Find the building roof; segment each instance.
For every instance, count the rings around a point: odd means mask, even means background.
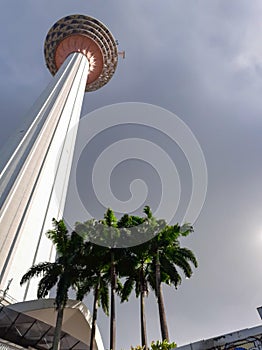
[[[254,327],[236,331],[231,333],[225,334],[208,339],[199,341],[185,345],[177,347],[177,350],[210,350],[239,349],[259,349],[262,344],[262,326],[260,325],[255,327]]]
[[[30,347],[41,350],[50,349],[53,339],[56,316],[57,313],[54,307],[54,299],[40,299],[18,303],[7,306],[0,307],[0,338],[18,345],[25,347]],[[91,323],[91,317],[90,313],[84,304],[78,301],[73,300],[69,300],[65,308],[61,336],[61,350],[67,350],[71,349],[78,350],[85,350],[89,347],[90,335],[91,331],[90,327]],[[104,348],[99,331],[96,328],[96,339],[95,350],[104,350]]]

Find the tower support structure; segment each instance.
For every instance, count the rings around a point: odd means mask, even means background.
[[[37,101],[32,109],[33,121],[1,173],[0,180],[0,289],[5,290],[8,284],[8,294],[18,301],[28,300],[36,298],[37,281],[33,280],[22,288],[19,283],[22,276],[33,264],[44,261],[52,261],[55,257],[55,252],[45,233],[51,228],[52,218],[62,219],[77,130],[76,126],[80,117],[82,104],[85,91],[94,91],[107,83],[114,73],[117,63],[117,50],[115,41],[106,27],[96,19],[81,15],[73,15],[60,19],[48,32],[45,43],[45,56],[47,65],[54,77],[52,81]]]

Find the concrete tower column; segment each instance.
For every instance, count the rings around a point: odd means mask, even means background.
[[[51,243],[45,235],[46,231],[51,228],[52,218],[62,219],[77,130],[75,126],[79,119],[85,91],[94,91],[107,83],[114,73],[117,63],[117,51],[115,41],[106,27],[100,22],[90,17],[79,15],[73,15],[60,19],[50,30],[45,41],[45,55],[48,68],[54,76],[53,80],[37,101],[32,111],[34,117],[33,121],[0,175],[0,289],[5,290],[11,279],[8,294],[18,301],[33,299],[36,297],[37,281],[33,280],[27,285],[21,287],[19,283],[22,276],[34,263],[54,260],[55,252]]]

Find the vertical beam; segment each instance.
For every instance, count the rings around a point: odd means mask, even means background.
[[[79,120],[89,69],[88,59],[82,53],[73,53],[65,62],[55,77],[51,87],[43,95],[43,100],[38,103],[38,111],[34,120],[27,133],[18,146],[12,158],[5,168],[0,177],[2,191],[4,199],[0,211],[0,289],[5,289],[8,280],[14,278],[8,293],[18,300],[36,298],[36,281],[31,281],[30,286],[20,287],[19,282],[22,276],[32,264],[42,261],[48,261],[54,258],[54,252],[51,244],[44,234],[51,226],[51,221],[53,217],[57,219],[61,218],[64,207],[67,188],[77,129],[73,127]],[[3,192],[5,187],[8,187],[8,192]]]

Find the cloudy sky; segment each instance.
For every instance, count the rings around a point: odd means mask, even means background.
[[[82,114],[92,124],[95,118],[86,114],[102,107],[122,102],[138,102],[152,104],[172,112],[189,127],[201,146],[206,162],[208,174],[208,186],[206,199],[199,217],[194,223],[195,232],[182,243],[195,252],[199,262],[199,267],[192,278],[184,281],[178,289],[164,288],[170,338],[180,345],[240,329],[261,324],[256,308],[262,304],[262,189],[261,184],[262,164],[261,160],[262,146],[262,43],[262,3],[258,0],[167,0],[163,1],[133,0],[118,1],[64,0],[10,0],[2,4],[1,16],[0,87],[0,145],[4,147],[9,137],[14,138],[23,124],[26,113],[52,77],[45,66],[43,51],[44,39],[49,28],[59,19],[69,14],[86,14],[97,18],[107,25],[119,43],[119,50],[126,50],[126,58],[119,61],[116,73],[108,85],[96,92],[86,94]],[[86,204],[91,215],[101,218],[106,206],[97,199],[92,188],[92,167],[103,150],[108,148],[110,143],[135,137],[155,143],[167,153],[176,166],[181,182],[181,202],[173,222],[182,218],[193,187],[193,182],[184,152],[154,124],[142,126],[130,119],[130,124],[118,125],[106,129],[104,120],[99,118],[101,131],[86,148],[79,163],[79,171],[86,177],[86,191],[82,199]],[[112,172],[111,185],[113,194],[121,201],[127,201],[131,194],[129,186],[134,179],[141,179],[149,186],[146,200],[135,211],[141,213],[144,204],[150,204],[155,211],[161,198],[162,188],[167,168],[161,164],[157,167],[154,162],[134,155],[131,159],[120,162]],[[117,348],[127,348],[140,342],[138,318],[139,305],[133,296],[129,304],[117,305]],[[149,340],[160,339],[159,325],[156,304],[152,292],[147,301]],[[108,320],[101,313],[99,323],[105,347],[109,346]],[[175,200],[164,202],[168,208],[177,206]],[[66,215],[71,216],[70,201],[67,202]],[[79,185],[84,188],[82,174]],[[110,160],[115,162],[113,153]],[[177,180],[174,176],[174,188]],[[86,302],[91,306],[91,299]]]

